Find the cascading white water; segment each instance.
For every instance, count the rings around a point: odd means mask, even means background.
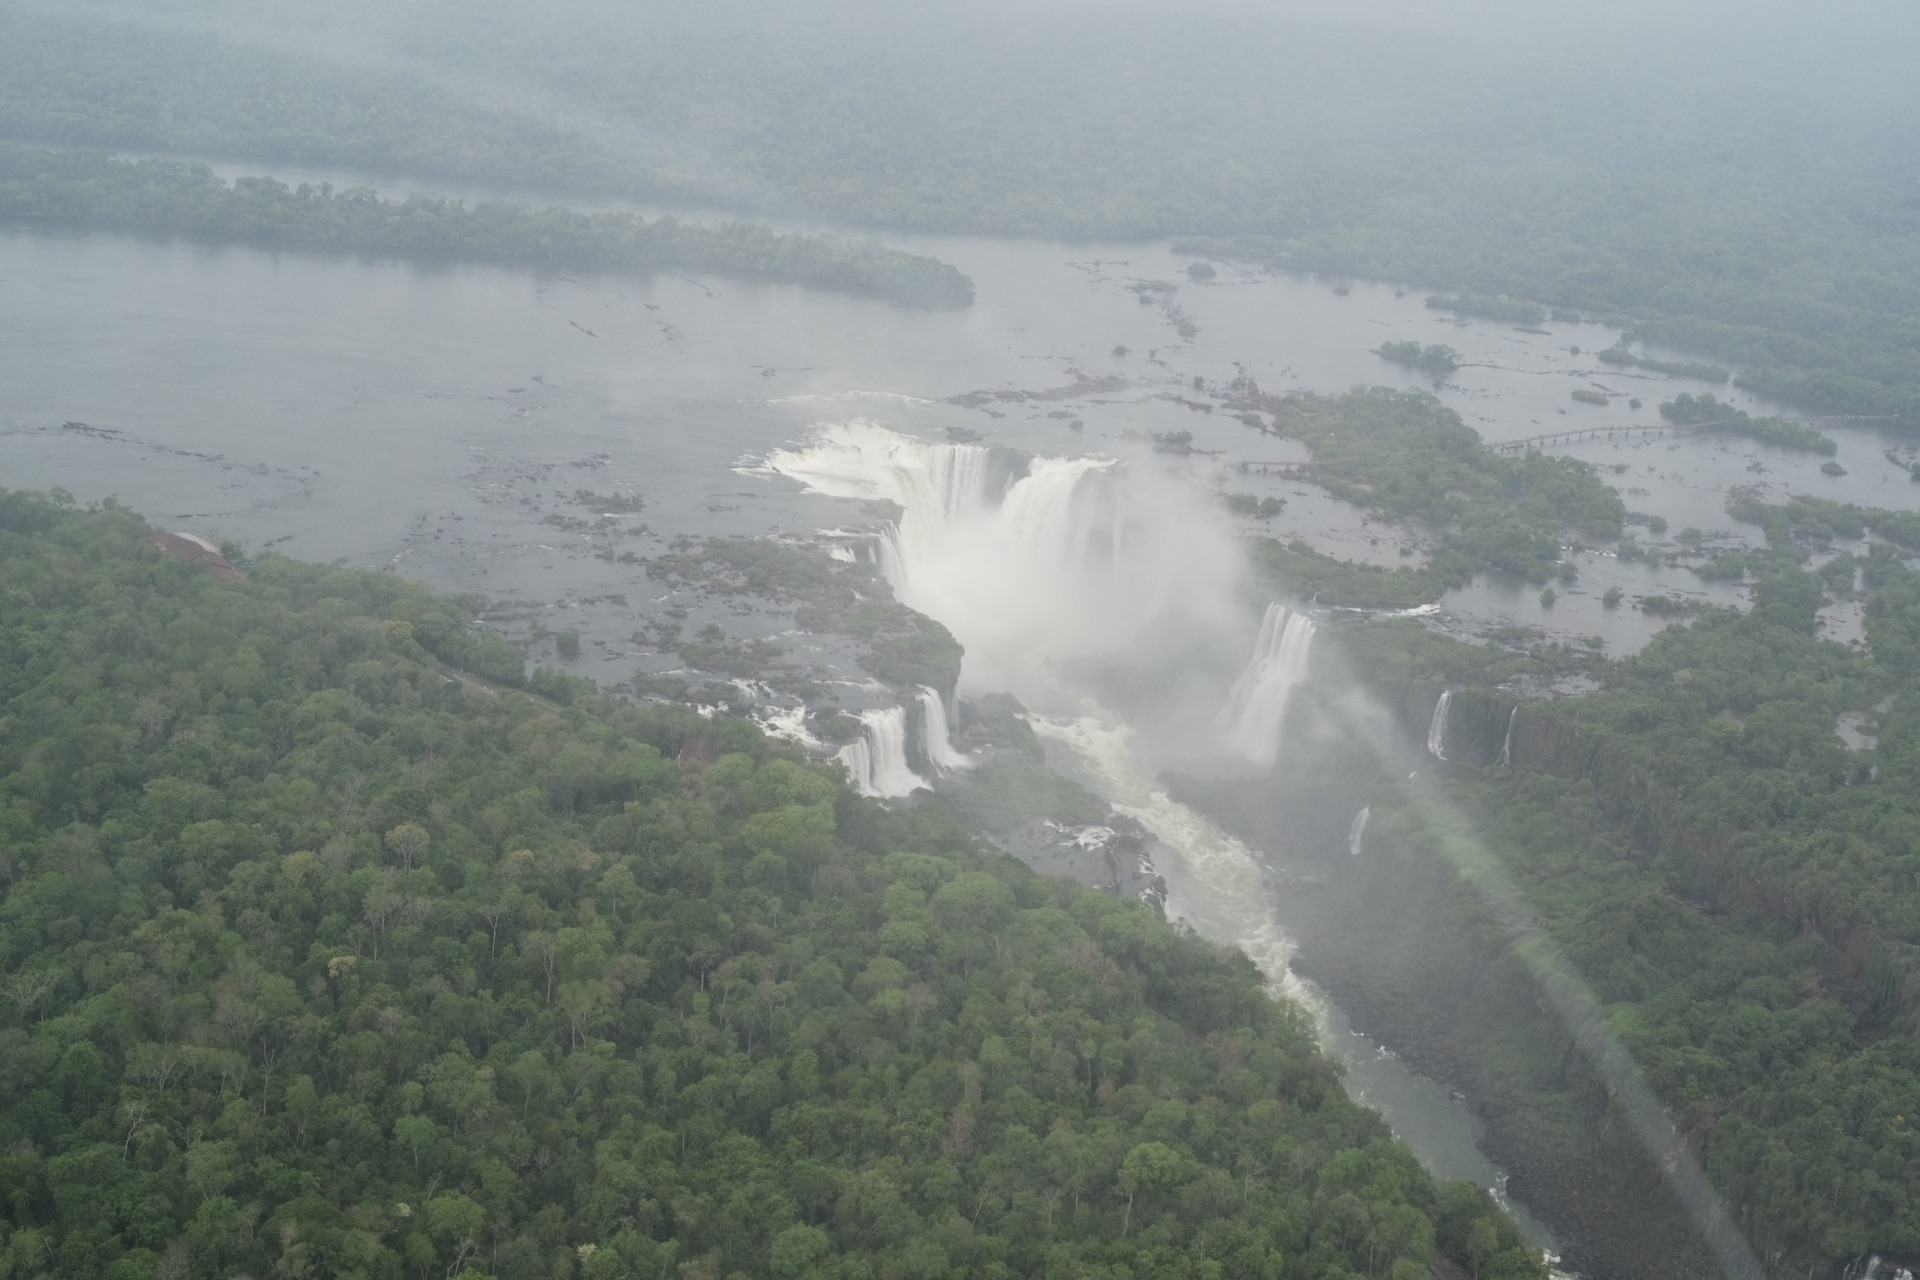
[[[1231,691],[1220,719],[1227,745],[1237,753],[1262,766],[1271,766],[1279,756],[1288,704],[1294,689],[1306,680],[1314,628],[1309,618],[1275,602],[1267,608],[1249,663]]]
[[[1011,483],[996,485],[989,450],[981,446],[931,443],[859,421],[819,427],[804,447],[770,452],[763,467],[827,496],[896,502],[903,514],[875,543],[882,569],[900,601],[946,624],[966,650],[966,683],[1044,701],[1062,663],[1138,654],[1142,636],[1155,635],[1166,650],[1189,654],[1229,630],[1244,563],[1232,530],[1206,495],[1100,456],[1034,457]]]
[[[1362,853],[1365,829],[1370,818],[1370,806],[1361,809],[1357,812],[1350,826],[1348,838],[1349,855],[1357,857]]]
[[[905,708],[892,707],[866,711],[859,714],[864,730],[863,738],[840,749],[835,756],[845,764],[857,789],[864,795],[879,797],[902,797],[927,784],[909,765],[906,754]]]
[[[1452,694],[1451,690],[1443,690],[1438,699],[1430,724],[1427,740],[1427,751],[1437,759],[1444,761],[1446,758],[1444,753],[1448,716]]]
[[[902,507],[902,516],[883,536],[877,549],[883,573],[903,600],[910,590],[914,565],[925,561],[951,526],[977,518],[991,506],[988,488],[990,450],[978,445],[929,443],[861,420],[824,427],[806,449],[773,451],[766,467],[830,496],[892,502]]]
[[[1517,719],[1518,706],[1516,705],[1510,713],[1509,722],[1507,727],[1499,760],[1500,766],[1510,766],[1512,762],[1512,744],[1515,723]]]
[[[935,768],[943,772],[951,772],[970,768],[974,763],[972,757],[954,748],[951,741],[949,724],[943,699],[936,691],[922,686],[918,695],[923,712],[926,755]]]

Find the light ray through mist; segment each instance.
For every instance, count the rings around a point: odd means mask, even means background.
[[[1520,889],[1459,808],[1448,801],[1434,779],[1417,774],[1399,787],[1449,863],[1485,904],[1512,940],[1510,950],[1569,1032],[1576,1047],[1605,1084],[1611,1104],[1616,1105],[1684,1208],[1726,1275],[1737,1280],[1763,1280],[1765,1270],[1609,1020],[1605,1009],[1571,962],[1538,922]],[[1366,708],[1346,717],[1346,727],[1366,741],[1382,763],[1395,758],[1394,744],[1386,739],[1389,718],[1377,708]]]

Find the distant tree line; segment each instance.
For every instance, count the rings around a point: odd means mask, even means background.
[[[1548,309],[1631,324],[1636,336],[1712,356],[1755,391],[1825,412],[1920,418],[1915,316],[1920,314],[1920,245],[1911,234],[1912,147],[1886,121],[1914,113],[1914,82],[1897,41],[1841,22],[1811,34],[1757,15],[1734,48],[1712,38],[1651,51],[1595,41],[1575,66],[1555,55],[1489,59],[1476,23],[1302,27],[1269,10],[1224,11],[1205,24],[1147,8],[1089,25],[1061,9],[1009,25],[969,6],[930,11],[848,0],[796,9],[755,0],[686,17],[670,5],[552,7],[508,0],[449,23],[437,4],[396,0],[362,24],[356,7],[184,0],[156,14],[89,5],[16,7],[0,32],[0,128],[10,137],[227,156],[509,185],[812,212],[875,227],[1086,237],[1211,236],[1224,253],[1292,269],[1409,283],[1459,299],[1519,300],[1505,322],[1528,324]],[[369,56],[351,61],[324,54],[349,38]],[[1859,92],[1823,93],[1827,75]],[[273,38],[249,38],[249,17]]]
[[[372,188],[301,184],[296,189],[268,178],[241,178],[229,185],[204,165],[167,160],[125,160],[94,152],[0,146],[0,218],[187,234],[269,245],[642,271],[670,268],[718,270],[867,295],[914,307],[958,308],[972,304],[973,284],[949,263],[886,248],[875,241],[775,232],[765,226],[736,222],[705,226],[617,211],[588,213],[491,201],[474,204],[415,195],[403,201],[381,199]]]

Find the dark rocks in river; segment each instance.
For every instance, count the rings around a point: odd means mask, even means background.
[[[1001,844],[1039,873],[1065,877],[1119,898],[1139,898],[1163,913],[1168,889],[1153,865],[1149,850],[1150,835],[1140,823],[1123,815],[1110,814],[1103,825],[1074,826],[1047,820],[1031,822],[1015,829]]]

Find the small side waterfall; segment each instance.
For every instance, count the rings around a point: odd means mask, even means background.
[[[904,708],[894,707],[866,711],[858,715],[864,726],[863,740],[842,747],[835,757],[845,764],[857,789],[864,795],[878,797],[902,797],[927,784],[909,766],[906,753],[906,720]]]
[[[1370,806],[1361,808],[1356,814],[1348,832],[1348,846],[1350,855],[1357,857],[1362,853],[1364,833],[1370,817]]]
[[[1427,751],[1437,759],[1444,761],[1448,714],[1453,695],[1451,690],[1443,690],[1436,705],[1430,725],[1427,740]]]
[[[935,768],[943,772],[950,772],[970,768],[974,762],[972,757],[952,747],[948,718],[943,699],[935,690],[921,686],[918,695],[924,715],[925,750],[927,757]]]
[[[1279,755],[1289,699],[1295,687],[1305,680],[1315,627],[1309,618],[1276,603],[1269,605],[1249,663],[1231,691],[1221,718],[1228,745],[1237,753],[1263,766],[1274,764]]]
[[[1498,763],[1502,766],[1510,766],[1512,762],[1512,744],[1515,723],[1517,719],[1518,705],[1511,710]]]

